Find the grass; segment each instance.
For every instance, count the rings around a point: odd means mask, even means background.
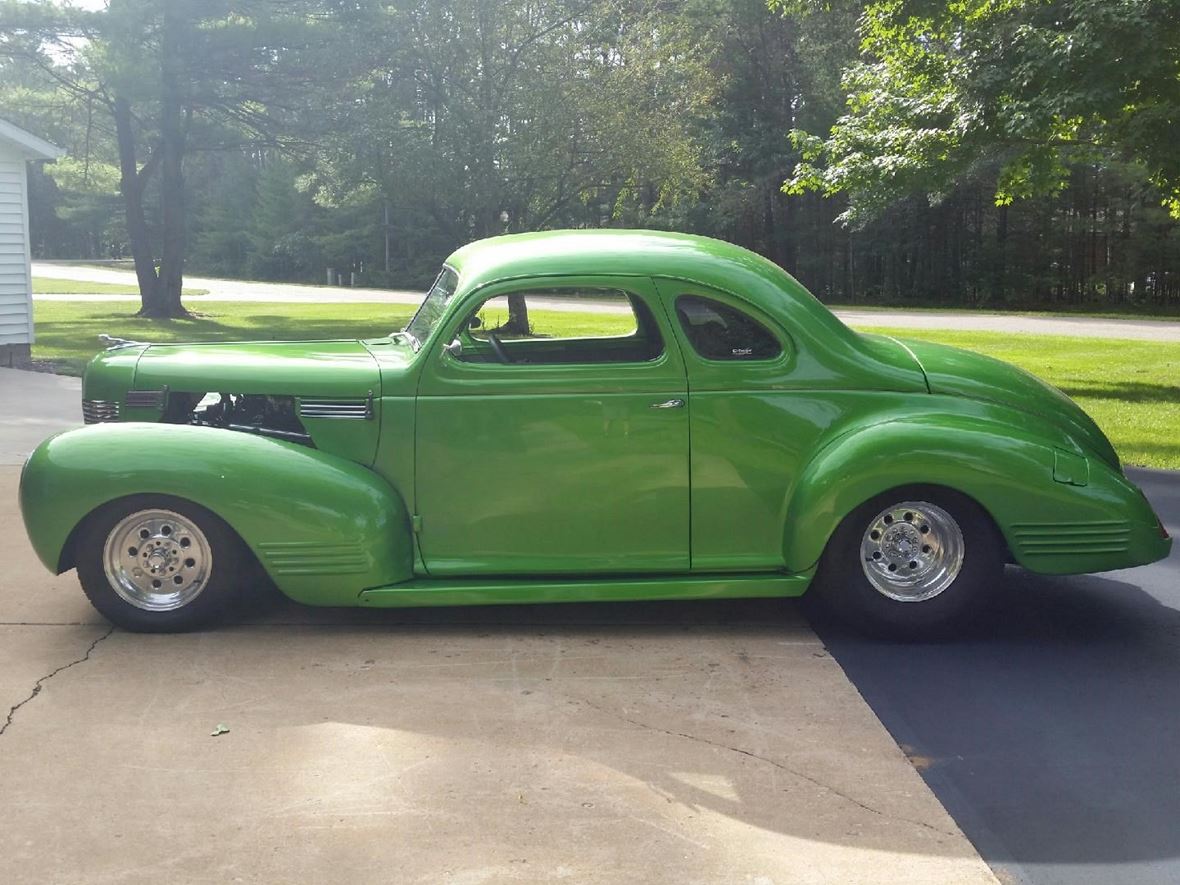
[[[36,276],[32,278],[32,294],[88,294],[139,295],[139,287],[134,285],[81,281]],[[192,288],[182,288],[182,295],[208,295],[208,289]]]
[[[1066,392],[1094,417],[1127,463],[1180,470],[1180,342],[1156,342],[978,332],[872,329],[901,337],[937,341],[977,351],[1021,366]],[[412,309],[402,305],[204,302],[196,306],[201,314],[191,320],[156,322],[135,318],[129,304],[113,302],[37,302],[34,306],[37,340],[32,352],[35,359],[53,362],[60,372],[77,375],[101,346],[96,337],[103,332],[119,337],[160,342],[247,339],[258,340],[375,337],[404,326]],[[605,319],[627,323],[631,318],[535,311],[530,315],[537,328],[571,334],[600,330]]]
[[[34,302],[36,342],[33,347],[33,359],[49,361],[63,374],[80,375],[88,360],[102,348],[97,335],[104,333],[127,339],[158,342],[240,340],[300,340],[334,338],[376,337],[405,325],[413,311],[410,306],[374,304],[323,304],[207,302],[189,306],[195,313],[194,319],[158,321],[147,320],[133,316],[134,307],[124,302],[41,302]]]
[[[1174,322],[1180,319],[1180,309],[1163,309],[1151,307],[1131,307],[1121,310],[1116,310],[1094,306],[1070,307],[1066,306],[1017,309],[982,305],[974,307],[896,304],[825,304],[830,310],[837,311],[885,313],[900,311],[919,313],[950,314],[981,314],[1005,316],[1018,316],[1048,318],[1091,318]]]

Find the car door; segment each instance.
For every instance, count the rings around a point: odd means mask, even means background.
[[[817,396],[788,389],[796,350],[785,330],[741,298],[702,285],[661,278],[655,281],[675,324],[689,376],[692,453],[691,463],[692,569],[750,571],[783,568],[783,507],[801,462],[831,419],[835,408],[830,392]]]
[[[419,547],[425,566],[431,575],[675,572],[689,569],[689,433],[685,368],[670,322],[649,279],[634,277],[546,278],[495,284],[482,289],[453,320],[427,358],[419,386],[416,408],[415,511],[420,518]]]

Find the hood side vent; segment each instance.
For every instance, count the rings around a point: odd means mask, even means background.
[[[157,390],[130,390],[125,393],[124,402],[128,408],[161,408],[165,402],[167,388]]]
[[[299,417],[306,418],[371,420],[374,416],[372,392],[366,398],[351,398],[329,399],[323,398],[299,400],[298,411]]]

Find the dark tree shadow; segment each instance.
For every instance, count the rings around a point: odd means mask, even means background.
[[[1099,386],[1065,385],[1058,388],[1071,397],[1084,397],[1126,402],[1157,402],[1180,403],[1180,386],[1126,381],[1119,381]]]

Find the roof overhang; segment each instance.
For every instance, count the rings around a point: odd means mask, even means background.
[[[54,160],[64,155],[65,150],[26,131],[0,118],[0,142],[5,142],[16,148],[26,159],[35,160]]]

